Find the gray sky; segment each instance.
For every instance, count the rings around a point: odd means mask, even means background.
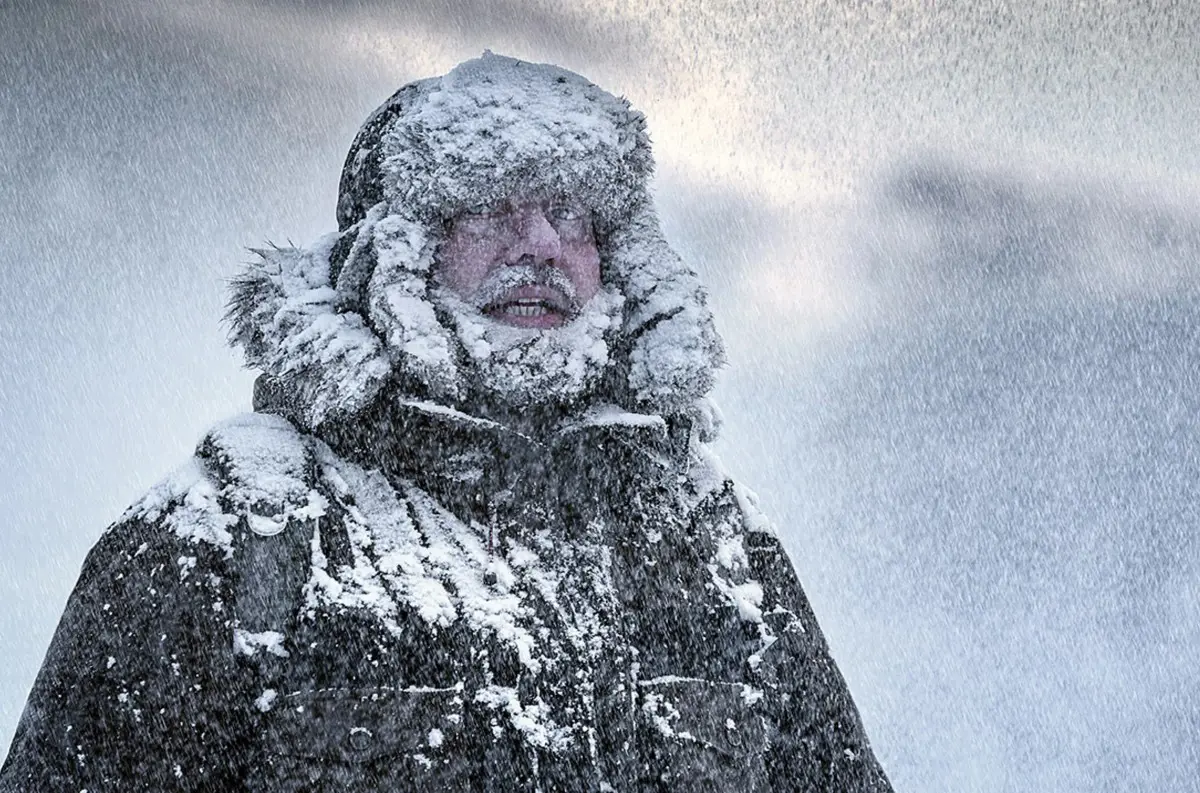
[[[648,115],[659,161],[658,198],[669,237],[706,277],[732,359],[718,392],[728,423],[721,454],[776,518],[862,711],[877,751],[900,790],[1178,789],[1195,776],[1198,555],[1186,533],[1193,522],[1196,260],[1199,246],[1200,13],[1186,3],[938,2],[674,2],[504,2],[418,3],[0,3],[0,272],[0,484],[0,649],[0,744],[6,745],[86,549],[127,504],[184,459],[211,422],[249,407],[250,376],[223,343],[223,283],[251,247],[269,240],[304,244],[333,228],[337,178],[348,143],[368,112],[406,80],[443,71],[485,49],[570,67],[629,99]]]

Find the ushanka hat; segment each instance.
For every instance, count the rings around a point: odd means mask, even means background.
[[[588,206],[595,223],[604,284],[619,291],[624,301],[620,321],[606,338],[606,400],[627,410],[668,415],[690,412],[711,388],[724,354],[698,279],[664,240],[649,193],[653,162],[645,117],[621,99],[568,70],[486,53],[441,77],[419,80],[400,89],[367,119],[352,144],[342,173],[337,211],[339,229],[308,249],[267,249],[234,280],[229,315],[233,340],[295,407],[289,414],[312,429],[331,417],[352,418],[391,384],[417,396],[452,404],[466,392],[460,347],[452,329],[443,324],[431,299],[435,259],[449,220],[465,209],[523,193],[564,196]]]

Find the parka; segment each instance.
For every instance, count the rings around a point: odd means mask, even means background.
[[[698,282],[662,239],[645,189],[651,162],[641,114],[572,73],[486,54],[443,77],[406,86],[367,121],[348,157],[339,204],[339,231],[307,249],[270,249],[235,282],[230,314],[234,340],[262,373],[253,412],[224,422],[205,435],[192,459],[125,512],[89,554],[26,707],[0,778],[0,791],[771,791],[890,791],[778,534],[710,451],[720,422],[706,395],[723,354]],[[429,276],[442,216],[468,199],[539,179],[590,201],[603,242],[604,279],[624,307],[602,345],[577,362],[596,375],[584,398],[505,413],[472,396],[470,357],[428,298]],[[461,141],[465,134],[487,143],[487,158]]]

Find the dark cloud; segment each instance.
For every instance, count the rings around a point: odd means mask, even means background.
[[[871,279],[880,289],[900,290],[912,300],[924,295],[939,301],[973,292],[995,300],[995,290],[1009,290],[1012,299],[1048,298],[1077,291],[1096,297],[1126,294],[1168,294],[1200,288],[1200,278],[1192,264],[1200,254],[1200,221],[1194,208],[1113,180],[1058,177],[1035,172],[1006,171],[940,158],[922,158],[891,167],[868,195],[863,221],[871,227],[856,246],[860,276]]]

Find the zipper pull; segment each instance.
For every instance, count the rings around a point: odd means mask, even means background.
[[[496,528],[498,521],[498,511],[494,502],[489,502],[488,509],[487,566],[483,578],[485,585],[490,587],[495,585],[497,581],[497,576],[494,569],[495,565],[494,553],[495,535]]]

